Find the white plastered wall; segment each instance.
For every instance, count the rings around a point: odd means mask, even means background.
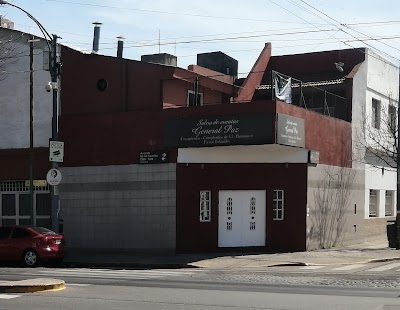
[[[385,217],[385,191],[389,190],[396,191],[396,171],[369,154],[367,160],[364,146],[372,143],[368,138],[364,141],[365,136],[363,131],[369,131],[366,136],[372,132],[372,99],[380,100],[381,106],[381,116],[387,114],[389,103],[397,108],[399,95],[399,68],[382,57],[367,48],[366,60],[361,65],[353,80],[353,100],[352,115],[353,137],[353,168],[365,168],[365,201],[364,214],[365,218],[369,218],[369,190],[372,189],[378,190],[378,212],[377,217]],[[384,125],[381,121],[381,130],[385,130]],[[396,203],[394,198],[393,211]]]
[[[30,82],[29,43],[30,35],[8,29],[0,28],[0,34],[3,40],[6,38],[11,41],[15,48],[10,55],[11,58],[0,70],[8,72],[5,78],[0,80],[0,149],[16,149],[29,147],[29,128]],[[34,44],[38,47],[34,49],[34,147],[48,147],[49,139],[51,135],[52,105],[52,94],[45,91],[45,86],[50,80],[50,75],[48,71],[43,70],[43,50],[48,50],[47,46],[43,40]]]

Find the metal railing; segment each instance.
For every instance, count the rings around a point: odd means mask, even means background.
[[[326,115],[347,120],[349,116],[347,114],[347,98],[327,90],[327,88],[335,88],[336,85],[344,85],[345,78],[326,80],[304,82],[276,71],[272,70],[271,73],[271,84],[260,85],[257,89],[260,90],[267,90],[261,96],[265,99],[279,100]],[[279,91],[285,87],[290,87],[290,100],[285,100],[285,98],[279,99]],[[337,87],[336,91],[345,93],[345,88],[343,87]],[[289,86],[282,84],[282,80],[289,84]]]

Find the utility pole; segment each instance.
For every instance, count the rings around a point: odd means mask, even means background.
[[[34,50],[34,45],[35,39],[33,35],[30,40],[28,40],[30,48],[30,119],[29,123],[30,131],[30,149],[29,172],[29,179],[30,201],[29,199],[30,205],[31,224],[33,227],[34,223],[34,186],[33,182],[34,178],[33,176],[34,154],[34,148],[33,150],[34,143],[33,139],[34,139],[33,133],[34,111],[34,54],[33,56]]]
[[[53,99],[52,101],[53,105],[52,128],[52,141],[58,141],[58,79],[59,71],[57,59],[57,36],[53,34],[53,38],[51,43],[50,60],[50,70],[52,86],[52,91]],[[58,233],[59,229],[58,215],[59,209],[59,199],[58,186],[52,186],[51,191],[51,214],[52,230]],[[58,169],[58,162],[52,161],[52,169]]]
[[[54,34],[50,35],[49,33],[38,20],[23,8],[11,3],[6,0],[0,0],[0,5],[7,5],[16,8],[24,13],[38,26],[44,37],[49,50],[49,61],[51,80],[51,88],[53,92],[53,105],[52,128],[52,140],[58,141],[58,79],[60,72],[59,72],[61,65],[57,60],[57,42],[58,36]],[[52,227],[57,233],[59,229],[58,217],[59,205],[58,187],[53,185],[51,192],[51,204],[52,208],[51,215]],[[33,103],[33,78],[32,80],[31,88],[32,102]],[[52,167],[57,168],[59,163],[52,161]],[[33,186],[33,168],[32,170],[31,185],[29,186]],[[32,104],[31,112],[33,118],[33,104]],[[31,139],[32,143],[32,150],[33,148],[33,139]],[[31,64],[33,68],[33,59]],[[31,74],[33,74],[33,70],[31,70]]]
[[[399,136],[400,130],[399,132],[400,120],[400,103],[398,99],[397,114],[396,135],[395,145],[396,153],[396,173],[397,177],[396,196],[396,226],[397,236],[396,245],[396,249],[399,250],[400,248],[400,159],[399,148],[400,150],[399,143]]]

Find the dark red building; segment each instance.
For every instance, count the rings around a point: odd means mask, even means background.
[[[65,160],[62,168],[63,178],[60,194],[65,231],[72,248],[164,250],[183,252],[192,251],[215,251],[227,249],[257,247],[263,250],[286,251],[306,251],[312,237],[309,228],[309,170],[319,165],[350,167],[351,149],[351,125],[347,122],[275,100],[253,99],[264,74],[250,75],[240,88],[231,83],[235,79],[202,67],[192,67],[195,72],[174,67],[95,55],[86,55],[63,47],[62,112],[60,123],[60,135],[65,144]],[[254,67],[263,69],[268,63],[271,49],[268,44]],[[197,96],[196,107],[193,100]]]

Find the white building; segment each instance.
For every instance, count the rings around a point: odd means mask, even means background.
[[[389,216],[396,216],[396,175],[395,162],[388,157],[386,163],[381,158],[386,154],[395,150],[395,134],[392,130],[396,130],[398,104],[399,100],[399,67],[372,51],[368,49],[366,55],[366,59],[359,67],[353,78],[353,96],[352,113],[354,168],[365,170],[365,196],[364,211],[365,219],[379,218],[384,219]],[[381,156],[376,156],[377,152],[381,152]]]
[[[25,180],[29,180],[30,154],[30,47],[31,34],[5,28],[0,28],[0,74],[0,215],[0,224],[31,224],[31,219],[29,183]],[[44,69],[44,62],[47,58],[48,47],[45,41],[42,39],[34,42],[33,55],[33,162],[34,188],[34,223],[40,225],[49,227],[50,219],[50,196],[49,188],[45,181],[46,173],[50,166],[48,159],[48,146],[51,135],[52,111],[52,95],[45,90],[45,86],[50,80],[50,73]]]

